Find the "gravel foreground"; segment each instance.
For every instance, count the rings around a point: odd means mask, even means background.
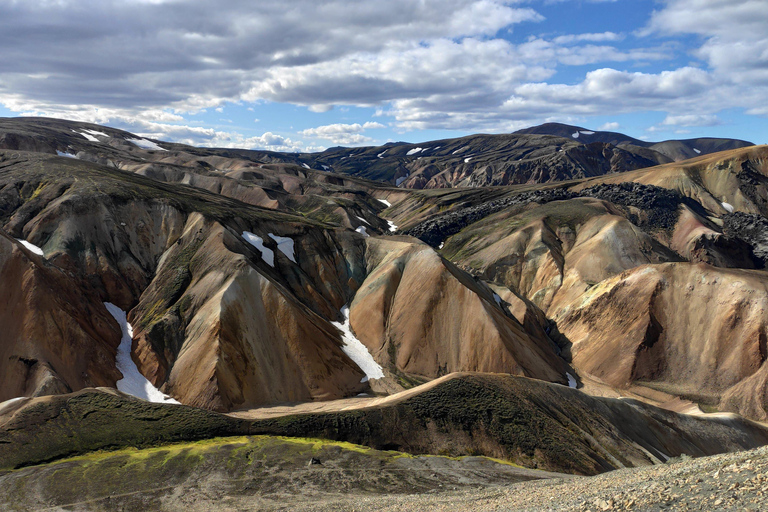
[[[666,464],[641,468],[619,470],[594,477],[548,479],[492,488],[448,491],[417,495],[379,496],[284,496],[280,500],[229,498],[217,503],[198,503],[193,509],[203,511],[283,510],[306,511],[450,511],[560,511],[599,512],[613,510],[635,510],[646,511],[669,510],[733,510],[768,511],[768,446],[754,450],[695,459],[685,457],[671,460]]]

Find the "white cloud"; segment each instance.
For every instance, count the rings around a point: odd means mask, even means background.
[[[596,33],[589,33],[565,35],[554,38],[552,41],[557,44],[568,44],[585,41],[594,42],[619,41],[624,39],[624,35],[608,31],[610,32]]]
[[[600,127],[599,126],[598,131],[616,131],[620,128],[620,124],[617,122],[607,122]]]
[[[303,130],[299,133],[306,137],[329,140],[336,144],[357,145],[371,142],[373,139],[362,134],[365,130],[385,128],[386,126],[377,122],[367,122],[362,125],[358,123],[350,124],[331,124]]]
[[[715,115],[706,115],[688,114],[686,115],[682,115],[668,116],[662,121],[662,125],[669,126],[715,126],[721,124],[720,119]]]
[[[392,0],[388,2],[323,1],[296,0],[288,7],[276,0],[217,2],[213,0],[131,0],[19,2],[0,0],[0,102],[11,110],[129,126],[155,123],[158,133],[204,144],[259,144],[263,147],[301,148],[304,142],[289,139],[270,147],[265,139],[226,132],[201,133],[179,114],[222,108],[229,102],[288,102],[322,114],[339,105],[372,106],[380,116],[394,117],[393,128],[400,130],[431,128],[494,131],[514,130],[553,116],[564,118],[655,110],[674,118],[686,115],[713,116],[723,108],[745,108],[752,115],[768,115],[768,11],[763,0],[661,0],[643,34],[661,35],[661,44],[611,31],[540,36],[513,43],[507,33],[519,24],[545,23],[534,2],[509,0]],[[693,49],[694,65],[650,73],[636,73],[637,66],[652,61],[658,70],[687,43],[674,40],[688,34],[699,36],[700,46]],[[334,131],[326,127],[310,128],[311,137],[346,144],[367,143],[366,131]],[[584,75],[561,78],[563,66],[597,67]]]

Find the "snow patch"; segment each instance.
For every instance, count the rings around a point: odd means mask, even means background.
[[[418,147],[413,149],[412,149],[407,152],[406,155],[409,156],[416,154],[422,151],[424,149],[420,147]]]
[[[501,301],[502,301],[501,297],[496,293],[494,293],[493,296],[495,301],[500,308],[502,307]]]
[[[701,151],[699,149],[693,148],[693,149],[697,154],[701,154]]]
[[[25,240],[21,239],[17,239],[17,241],[18,241],[31,252],[40,256],[44,256],[44,251],[39,247]]]
[[[472,160],[473,157],[468,157],[464,159],[464,163],[467,163]]]
[[[274,240],[277,244],[279,250],[289,258],[293,263],[297,263],[295,258],[294,247],[294,240],[289,237],[282,237],[268,232],[268,236]]]
[[[438,248],[438,249],[442,249],[444,247],[445,243],[446,242],[441,242]]]
[[[263,243],[263,239],[257,235],[247,231],[242,232],[242,237],[249,243],[261,252],[262,258],[266,263],[273,267],[274,267],[274,252],[270,249],[265,247]]]
[[[85,132],[93,136],[100,136],[110,138],[110,137],[111,136],[106,133],[100,131],[85,129],[82,131]]]
[[[369,225],[371,224],[366,220],[363,218],[359,216],[356,216],[357,219]]]
[[[397,231],[398,227],[399,226],[395,225],[392,221],[387,220],[387,222],[389,226],[389,231],[394,233],[395,232]]]
[[[356,231],[356,232],[361,234],[365,237],[369,237],[370,235],[367,234],[366,227],[364,226],[360,226],[354,230]]]
[[[391,203],[386,200],[380,199],[376,199],[380,202],[383,203],[386,207],[390,207],[392,206]]]
[[[322,165],[321,163],[321,168],[322,166],[323,170],[327,170],[326,171],[330,169],[330,167],[326,165]]]
[[[100,140],[86,132],[75,132],[77,131],[73,132],[76,133],[82,136],[91,142],[100,142]]]
[[[302,163],[302,167],[306,168],[307,169],[311,169],[311,167],[305,163]]]
[[[596,133],[593,131],[587,131],[583,130],[579,132],[581,133],[579,134],[588,135],[592,135]]]
[[[57,150],[56,152],[58,156],[76,159],[79,158],[75,155],[67,152],[62,152]]]
[[[572,136],[573,138],[578,139],[580,134],[579,133],[578,131],[572,134]]]
[[[568,382],[568,386],[571,388],[576,389],[577,387],[577,382],[573,375],[569,374],[571,373],[566,372],[566,374]]]
[[[734,207],[730,204],[726,202],[721,202],[722,206],[727,212],[732,213],[733,213],[734,209]]]
[[[143,149],[151,150],[168,151],[152,141],[145,139],[126,139],[126,140]]]
[[[382,368],[374,359],[364,344],[358,340],[351,330],[349,318],[349,307],[345,306],[340,310],[345,322],[330,322],[340,331],[344,345],[342,349],[344,352],[366,375],[360,382],[366,382],[370,379],[379,379],[384,377]]]
[[[404,176],[406,177],[397,178],[395,183],[397,184],[395,185],[399,187],[408,177],[409,176]]]
[[[378,154],[377,157],[381,159],[386,152],[388,150],[385,150],[385,151]]]
[[[104,304],[108,311],[115,319],[121,327],[122,337],[118,350],[116,364],[118,370],[123,374],[123,378],[117,382],[117,389],[123,392],[147,401],[161,403],[180,404],[176,400],[162,393],[149,382],[139,371],[131,356],[131,351],[133,330],[131,325],[127,322],[126,313],[118,307],[106,301]]]

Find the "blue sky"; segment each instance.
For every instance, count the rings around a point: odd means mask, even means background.
[[[166,0],[0,0],[0,116],[45,115],[106,124],[155,138],[199,145],[310,152],[337,145],[377,145],[392,141],[417,142],[476,133],[502,133],[550,121],[621,132],[647,140],[709,136],[738,138],[768,144],[768,6],[764,0],[403,0],[260,1]]]

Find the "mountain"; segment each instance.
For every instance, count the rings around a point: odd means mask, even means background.
[[[581,142],[548,134],[481,135],[428,145],[391,144],[383,148],[334,149],[314,156],[194,147],[153,140],[112,128],[54,119],[0,119],[0,330],[0,480],[27,487],[39,477],[47,490],[53,465],[16,474],[18,467],[63,463],[74,483],[81,468],[111,468],[124,454],[92,459],[95,450],[141,448],[140,460],[173,462],[145,470],[160,479],[173,466],[178,483],[240,453],[216,437],[264,436],[269,450],[252,438],[237,441],[246,453],[270,454],[276,465],[297,463],[296,438],[312,438],[339,469],[375,465],[391,476],[396,458],[387,449],[412,455],[485,456],[530,468],[584,475],[663,462],[667,457],[702,456],[757,447],[768,441],[764,427],[753,422],[768,420],[768,315],[768,146],[748,146],[665,163],[622,172],[586,171],[627,146],[656,151],[628,140]],[[427,188],[409,188],[373,179],[395,161],[407,166],[426,159],[494,162],[516,185]],[[512,474],[492,461],[460,463],[440,459],[438,476],[407,481],[425,490],[482,466],[493,482]],[[361,176],[345,175],[346,154],[377,162]],[[202,453],[200,461],[183,470],[179,453]],[[576,174],[556,164],[584,157]],[[167,461],[158,445],[183,443]],[[115,480],[132,480],[121,468]],[[599,145],[601,157],[585,157]],[[195,442],[212,442],[210,453]]]
[[[619,133],[595,131],[568,125],[550,123],[504,135],[478,135],[413,144],[399,143],[376,147],[350,148],[333,148],[321,153],[283,156],[284,160],[345,174],[389,182],[401,187],[418,189],[456,187],[476,187],[564,181],[634,170],[728,150],[751,146],[750,142],[731,139],[696,139],[655,143],[645,142]],[[261,158],[282,158],[275,154],[259,154]]]

